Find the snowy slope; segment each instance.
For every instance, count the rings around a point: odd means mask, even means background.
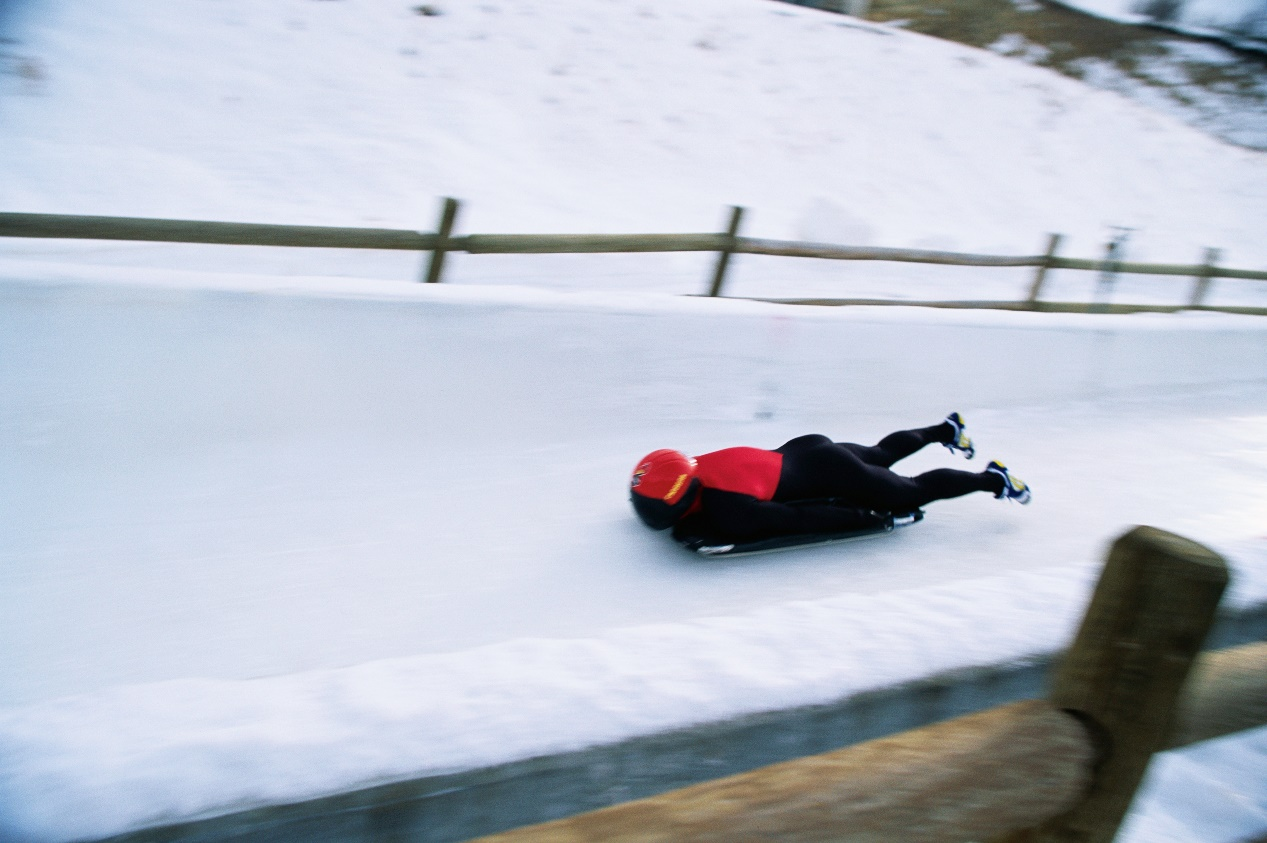
[[[1050,230],[1067,234],[1066,253],[1097,257],[1114,224],[1135,228],[1129,254],[1140,259],[1193,262],[1207,245],[1222,248],[1229,266],[1267,266],[1259,222],[1267,205],[1267,168],[1262,154],[1235,149],[1121,98],[984,51],[787,4],[731,0],[690,3],[503,2],[439,4],[440,16],[419,16],[405,3],[359,0],[163,4],[118,0],[90,5],[34,0],[10,51],[39,63],[39,78],[6,77],[0,107],[0,207],[9,210],[432,228],[439,195],[466,199],[461,231],[716,231],[730,203],[751,208],[747,231],[757,236],[1027,254],[1039,252]],[[50,260],[233,268],[240,260],[153,246],[4,243],[4,252]],[[270,271],[407,278],[417,271],[399,257],[289,252],[267,260]],[[698,292],[698,261],[604,261],[604,284]],[[513,270],[496,258],[456,260],[453,279],[505,280],[511,270],[540,282],[578,262],[542,258]],[[793,288],[786,262],[741,261],[738,287]],[[835,289],[893,267],[831,265],[826,270]],[[890,295],[930,281],[919,266],[888,284]]]
[[[1104,542],[1133,522],[1158,523],[1226,551],[1239,572],[1233,602],[1264,599],[1266,496],[1261,321],[1211,316],[1093,320],[1038,315],[839,312],[669,298],[657,292],[698,292],[707,257],[454,259],[449,288],[419,289],[415,255],[0,241],[1,472],[0,555],[4,562],[0,748],[0,838],[66,840],[605,741],[660,728],[835,696],[935,670],[1058,646],[1078,612]],[[715,230],[728,203],[752,207],[750,234],[1031,254],[1051,229],[1071,235],[1071,253],[1095,255],[1111,224],[1134,226],[1131,257],[1190,262],[1212,244],[1235,266],[1266,266],[1267,161],[1111,96],[990,54],[800,8],[746,0],[450,4],[425,17],[401,2],[282,0],[275,3],[34,0],[21,6],[0,77],[0,209],[431,228],[439,195],[464,197],[463,231]],[[873,438],[900,424],[932,422],[950,408],[965,411],[980,439],[1034,484],[1040,499],[1028,510],[978,499],[944,503],[919,529],[851,552],[704,568],[679,559],[629,517],[622,478],[638,455],[657,446],[772,445],[811,426],[845,437]],[[1027,275],[738,260],[738,293],[991,297],[1023,290]],[[1262,806],[1261,736],[1246,750],[1193,761],[1229,800]],[[1179,841],[1209,836],[1209,817],[1191,809],[1143,813],[1141,840],[1161,827]],[[1267,826],[1248,809],[1222,839]],[[1255,285],[1218,284],[1216,293],[1256,301]],[[1100,353],[1125,348],[1120,367],[1093,366]],[[598,291],[547,294],[505,284]],[[923,455],[911,465],[947,465],[945,453]]]

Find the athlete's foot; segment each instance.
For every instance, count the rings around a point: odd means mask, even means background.
[[[972,459],[975,454],[975,448],[971,439],[966,433],[965,429],[966,425],[961,415],[957,412],[951,412],[944,421],[951,426],[953,432],[951,440],[943,444],[953,453],[959,452],[963,453],[966,459]]]
[[[984,471],[997,475],[1003,479],[1003,489],[995,495],[996,498],[1012,500],[1024,505],[1030,503],[1032,496],[1030,489],[1023,481],[1013,475],[1004,465],[997,461],[991,461]]]

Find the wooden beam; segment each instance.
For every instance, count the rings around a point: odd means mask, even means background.
[[[441,217],[438,226],[435,243],[432,250],[425,279],[425,283],[440,283],[446,253],[453,248],[453,242],[451,237],[459,207],[459,201],[453,198],[445,197],[442,203]]]
[[[1050,268],[1063,236],[1058,233],[1051,233],[1049,237],[1048,245],[1042,262],[1037,269],[1026,300],[1027,309],[1036,309],[1040,300],[1042,289],[1045,283],[1047,273]]]
[[[734,249],[736,253],[843,260],[872,260],[952,265],[1003,267],[1041,266],[1044,256],[997,256],[950,252],[878,247],[861,247],[737,237]]]
[[[1267,725],[1267,643],[1260,642],[1203,654],[1195,663],[1178,703],[1174,726],[1166,738],[1165,749],[1171,749],[1253,728]]]
[[[713,298],[720,295],[723,288],[725,277],[735,245],[737,235],[745,209],[739,206],[732,206],[727,230],[725,233],[726,245],[719,253],[713,276],[711,281],[708,295]]]
[[[763,297],[743,297],[751,300],[782,304],[826,306],[877,306],[924,307],[950,309],[987,309],[1021,311],[1031,309],[1026,302],[1003,300],[946,300],[942,301],[887,299],[767,298]],[[1158,305],[1113,303],[1104,308],[1104,312],[1111,314],[1150,313],[1174,313],[1189,309],[1187,305]],[[1032,309],[1043,313],[1057,312],[1084,313],[1087,305],[1077,302],[1063,302],[1039,301]],[[1260,316],[1267,315],[1267,308],[1242,306],[1202,306],[1198,310]]]
[[[1185,276],[1190,277],[1200,274],[1205,268],[1201,265],[1182,265],[1126,262],[1112,262],[1112,268],[1114,272],[1171,276]],[[1076,258],[1054,257],[1051,262],[1051,267],[1057,269],[1093,270],[1101,271],[1110,265],[1107,261]],[[1267,280],[1267,271],[1230,269],[1221,267],[1213,267],[1210,271],[1210,277],[1247,279],[1252,280]]]
[[[1206,248],[1201,269],[1196,275],[1189,305],[1190,308],[1197,308],[1203,305],[1212,282],[1212,277],[1216,269],[1216,264],[1220,256],[1220,250],[1212,248]]]
[[[1080,798],[1089,780],[1094,745],[1080,722],[1042,700],[1017,703],[828,753],[773,765],[730,777],[556,821],[481,838],[486,843],[577,843],[596,840],[611,843],[733,843],[737,841],[904,841],[908,843],[956,843],[1006,831],[1066,809]]]
[[[1051,703],[1084,719],[1097,739],[1100,754],[1092,785],[1085,798],[1063,815],[1006,839],[1015,843],[1111,843],[1154,753],[1164,748],[1171,730],[1179,694],[1210,627],[1230,574],[1225,561],[1211,550],[1176,535],[1152,527],[1137,527],[1116,540],[1074,642],[1056,668],[1050,695]]]
[[[0,236],[34,238],[111,240],[295,247],[403,250],[423,250],[433,248],[435,235],[406,230],[260,224],[141,218],[55,215],[49,214],[0,213]]]
[[[461,249],[473,254],[598,253],[673,252],[698,251],[716,252],[725,247],[725,235],[716,233],[701,234],[614,234],[592,235],[560,234],[493,234],[471,235],[459,238]]]

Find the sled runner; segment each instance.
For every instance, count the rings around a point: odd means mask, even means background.
[[[869,529],[845,532],[782,536],[767,539],[730,543],[711,541],[705,537],[687,534],[675,534],[675,539],[685,547],[699,555],[707,557],[729,557],[772,552],[800,547],[808,547],[834,544],[888,534],[899,528],[913,524],[923,519],[924,514],[921,509],[912,512],[889,514],[879,526]]]

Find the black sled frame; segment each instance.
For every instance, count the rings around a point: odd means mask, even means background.
[[[799,547],[812,547],[846,542],[888,534],[901,527],[908,526],[923,520],[924,512],[918,509],[911,512],[888,514],[879,526],[867,529],[843,532],[782,536],[766,539],[729,543],[711,541],[703,537],[687,535],[678,537],[679,543],[696,554],[707,557],[730,557],[771,552]]]

